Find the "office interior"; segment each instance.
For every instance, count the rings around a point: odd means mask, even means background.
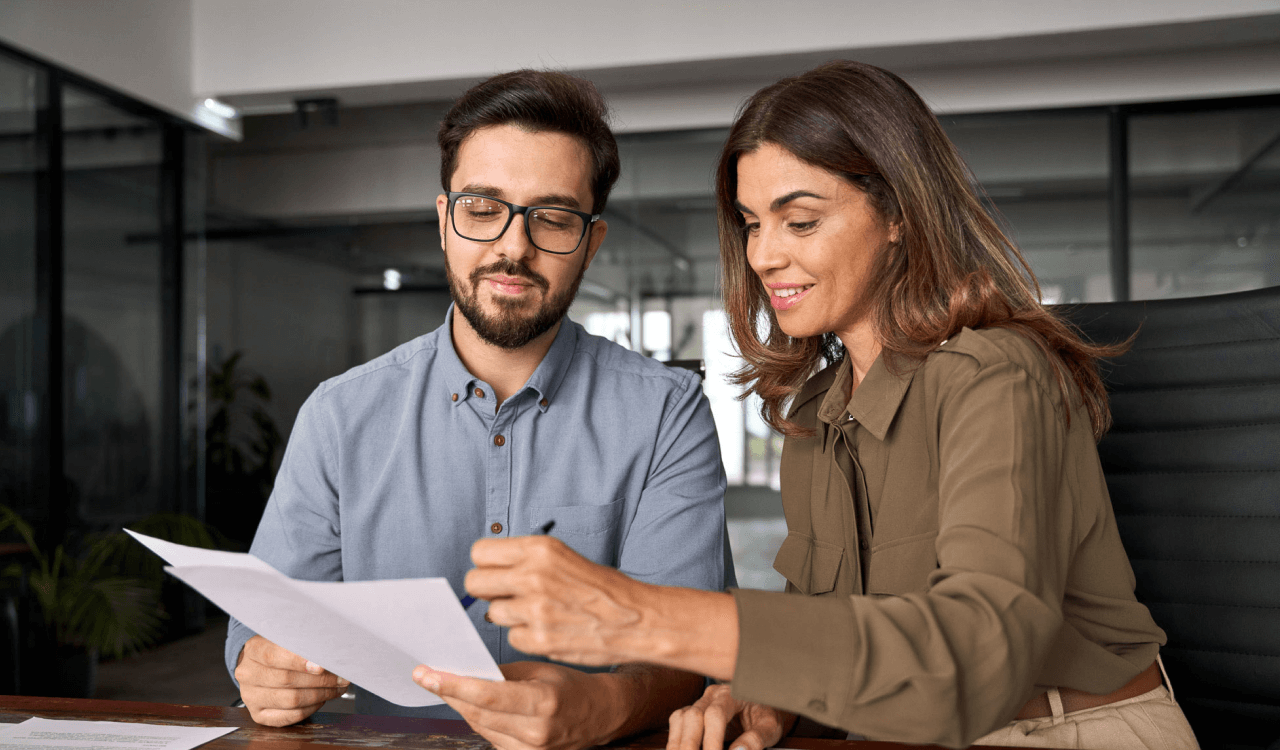
[[[1103,3],[932,2],[736,4],[733,11],[707,6],[554,0],[500,24],[460,14],[446,4],[283,0],[133,0],[105,3],[34,1],[0,5],[0,501],[32,525],[42,549],[75,545],[157,514],[177,514],[208,523],[229,546],[246,546],[300,405],[319,383],[441,325],[449,304],[434,204],[439,190],[435,127],[454,96],[491,73],[522,67],[560,68],[594,80],[612,104],[624,169],[607,208],[608,240],[586,275],[569,316],[590,331],[661,360],[701,360],[729,483],[726,506],[739,581],[743,586],[782,589],[771,559],[786,531],[778,499],[780,439],[724,378],[737,367],[719,299],[712,170],[736,108],[747,95],[777,78],[840,56],[875,63],[900,73],[934,107],[989,203],[1031,262],[1047,305],[1207,296],[1280,286],[1280,4],[1256,1]],[[170,593],[166,649],[218,622],[195,601]],[[104,670],[129,660],[105,656]],[[209,674],[223,673],[218,650]]]

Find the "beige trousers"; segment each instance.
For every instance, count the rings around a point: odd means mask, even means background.
[[[1161,686],[1147,693],[1100,707],[1063,714],[1061,699],[1056,688],[1049,691],[1049,699],[1053,712],[1052,716],[1013,722],[977,740],[974,745],[999,746],[1018,746],[1030,748],[1069,748],[1081,750],[1198,750],[1197,740],[1180,707],[1174,699],[1171,690]],[[1169,684],[1166,673],[1165,684]]]

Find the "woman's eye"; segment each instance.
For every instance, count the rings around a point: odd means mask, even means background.
[[[744,228],[746,232],[750,235],[754,235],[758,233],[760,225],[758,222],[750,222],[745,224]]]
[[[814,221],[802,222],[793,222],[788,225],[793,231],[802,232],[808,231],[816,227],[818,222],[815,219]]]

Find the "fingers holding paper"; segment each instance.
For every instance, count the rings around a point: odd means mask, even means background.
[[[241,652],[235,671],[241,690],[241,697],[255,722],[270,726],[287,726],[307,718],[329,700],[339,697],[350,686],[350,682],[260,636],[254,636],[247,641]]]
[[[573,750],[607,742],[617,730],[621,720],[613,695],[596,676],[558,665],[534,662],[518,662],[500,665],[506,681],[498,682],[435,671],[420,665],[414,672],[415,681],[440,697],[466,720],[472,728],[501,750]]]

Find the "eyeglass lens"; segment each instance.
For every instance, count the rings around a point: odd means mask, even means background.
[[[525,217],[529,235],[534,245],[542,250],[555,253],[570,253],[577,247],[584,233],[584,218],[570,211],[553,208],[538,208],[526,212]],[[475,241],[492,241],[497,239],[508,224],[510,210],[505,204],[479,196],[463,195],[456,199],[453,214],[456,232],[462,237]]]

